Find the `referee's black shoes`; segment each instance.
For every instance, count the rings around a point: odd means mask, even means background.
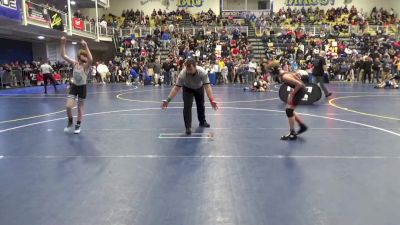
[[[209,125],[206,121],[204,122],[199,124],[200,127],[205,128],[210,128],[210,123]]]

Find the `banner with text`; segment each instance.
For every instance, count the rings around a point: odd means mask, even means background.
[[[28,2],[26,3],[27,11],[27,15],[28,19],[36,21],[42,23],[47,24],[49,23],[49,19],[48,10],[42,6]]]
[[[326,6],[330,4],[330,5],[334,5],[335,4],[335,0],[285,0],[285,5],[288,6]]]
[[[17,0],[0,0],[0,17],[4,17],[10,19],[17,20],[21,20],[21,14],[20,10],[19,1]]]
[[[203,5],[203,0],[177,0],[177,7],[202,7]]]
[[[83,21],[84,20],[82,20],[79,18],[73,18],[73,25],[74,29],[80,30],[84,30],[85,29],[85,25]]]
[[[50,16],[50,28],[62,31],[64,30],[62,15],[62,14],[58,12],[51,11],[49,12]]]

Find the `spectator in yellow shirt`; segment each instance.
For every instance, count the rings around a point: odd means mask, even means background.
[[[225,66],[225,61],[224,63],[223,59],[220,59],[218,63],[218,64],[220,68],[221,71]]]

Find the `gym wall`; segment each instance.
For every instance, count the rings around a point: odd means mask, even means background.
[[[392,8],[394,9],[396,13],[400,13],[400,1],[398,0],[387,0],[382,2],[384,3],[382,4],[376,4],[382,7],[388,8]]]
[[[46,43],[44,42],[34,42],[33,44],[32,42],[33,59],[33,60],[38,61],[49,58],[47,56],[47,50]]]
[[[168,10],[166,4],[165,5],[166,0],[110,0],[110,9],[99,9],[99,16],[110,13],[119,16],[123,10],[131,9],[135,10],[139,9],[144,11],[144,13],[150,15],[155,8],[158,12],[158,9],[169,11],[173,11],[177,9],[177,4],[186,5],[189,1],[189,5],[187,8],[190,12],[195,13],[203,11],[207,11],[211,8],[215,13],[219,14],[220,8],[220,0],[169,0],[169,5]],[[81,12],[91,17],[95,17],[95,9],[81,9]],[[202,2],[201,6],[196,6],[196,3]],[[179,7],[181,8],[185,8],[187,7]]]
[[[371,11],[373,7],[377,6],[378,8],[382,7],[386,9],[394,8],[397,12],[400,8],[400,1],[398,0],[380,0],[376,1],[370,0],[353,0],[351,1],[346,1],[348,2],[352,2],[347,5],[349,9],[350,8],[354,5],[357,9],[362,9],[364,13],[365,12],[369,12]],[[334,5],[329,4],[325,6],[318,4],[318,7],[325,9],[329,9],[333,7],[344,7],[345,5],[345,0],[334,0]],[[283,7],[287,8],[286,7],[287,0],[273,0],[273,10],[276,11]],[[288,0],[291,2],[310,2],[310,0]],[[314,1],[321,2],[325,2],[328,0],[312,0]],[[303,6],[290,6],[293,8],[300,8]],[[333,0],[329,0],[330,3]]]
[[[10,61],[16,61],[23,62],[24,60],[31,61],[32,61],[33,57],[32,48],[32,43],[28,42],[14,40],[6,39],[0,39],[0,64],[10,63]]]
[[[54,41],[56,42],[49,42],[46,44],[47,54],[47,58],[53,63],[57,61],[61,61],[59,62],[66,61],[61,57],[60,52],[60,48],[61,46],[59,41]],[[71,58],[76,60],[79,49],[78,51],[78,45],[72,45],[71,43],[67,43],[66,48],[66,54]]]
[[[244,11],[246,8],[248,12],[249,11],[255,11],[253,10],[259,11],[259,5],[261,5],[261,3],[264,3],[266,8],[263,9],[269,9],[269,2],[270,4],[271,0],[246,0],[222,0],[222,7],[224,11],[228,11],[232,10],[237,11]]]
[[[215,13],[220,13],[220,6],[223,1],[224,9],[229,10],[236,10],[241,11],[246,8],[246,0],[202,0],[202,5],[199,7],[195,6],[197,2],[200,2],[201,0],[169,0],[169,6],[167,10],[166,0],[110,0],[110,9],[105,9],[99,8],[99,16],[109,13],[116,15],[120,15],[123,10],[130,9],[135,9],[143,10],[145,14],[151,14],[153,9],[160,9],[169,11],[177,9],[177,5],[193,5],[190,7],[180,7],[185,8],[194,13],[208,10],[210,7]],[[400,4],[400,0],[381,0],[377,1],[359,0],[346,1],[349,2],[348,7],[355,6],[359,9],[361,9],[365,12],[370,12],[373,7],[383,7],[386,9],[394,8],[399,14]],[[345,0],[333,0],[334,4],[323,5],[319,4],[317,6],[326,10],[333,7],[345,7]],[[274,11],[278,11],[281,7],[287,7],[287,0],[269,0],[273,6]],[[247,0],[247,8],[250,10],[257,10],[259,1],[264,1],[262,0]],[[94,18],[95,16],[95,9],[80,9],[84,14]],[[312,0],[289,0],[292,2],[309,2]],[[332,2],[332,0],[313,0],[319,2],[325,2],[327,1]],[[293,7],[303,7],[301,6],[290,6]]]

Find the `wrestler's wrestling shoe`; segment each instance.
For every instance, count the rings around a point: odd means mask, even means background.
[[[307,131],[308,129],[308,127],[304,124],[300,124],[300,129],[298,130],[297,135],[299,135]]]
[[[295,131],[291,131],[288,135],[283,136],[282,135],[281,140],[287,141],[285,140],[297,140],[297,135]]]

